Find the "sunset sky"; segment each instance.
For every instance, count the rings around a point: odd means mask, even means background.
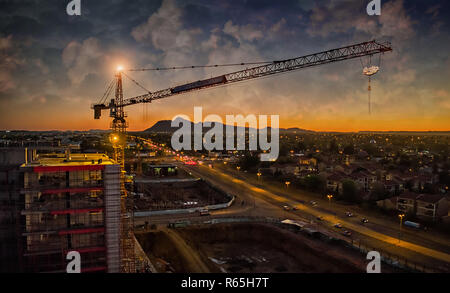
[[[280,114],[280,127],[297,127],[320,131],[400,130],[437,131],[450,131],[450,1],[425,0],[421,1],[403,0],[382,1],[381,16],[368,16],[365,11],[368,1],[356,0],[302,1],[244,0],[240,1],[190,0],[183,1],[123,0],[102,1],[82,0],[82,16],[67,16],[66,11],[68,0],[0,1],[0,129],[53,130],[75,130],[108,129],[110,121],[106,110],[101,120],[94,120],[90,105],[99,101],[119,64],[127,68],[159,67],[250,62],[286,59],[374,39],[392,42],[394,51],[382,56],[380,73],[372,79],[372,115],[367,114],[367,79],[362,74],[361,60],[365,64],[368,59],[357,59],[317,67],[229,86],[172,97],[146,105],[136,105],[127,108],[130,130],[143,130],[163,119],[171,119],[179,113],[193,117],[193,106],[203,106],[204,114],[232,115],[243,114]],[[128,74],[152,91],[242,69],[238,67],[134,73]],[[125,98],[143,94],[143,90],[125,80]],[[378,56],[372,62],[379,65]]]

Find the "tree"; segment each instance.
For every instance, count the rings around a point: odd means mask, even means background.
[[[351,143],[350,145],[346,145],[344,148],[344,154],[349,155],[353,155],[355,152],[354,146]]]
[[[371,156],[377,155],[378,151],[377,147],[373,144],[367,143],[368,144],[364,144],[362,148]]]
[[[370,194],[370,200],[375,201],[383,199],[386,197],[386,191],[383,184],[379,183],[376,183],[371,193]]]
[[[257,166],[259,166],[258,165],[260,161],[257,155],[256,154],[252,154],[248,152],[244,155],[244,157],[239,158],[239,160],[238,164],[242,169],[243,170],[249,170]]]
[[[300,141],[302,142],[299,142],[297,148],[299,151],[303,151],[307,149],[307,147],[304,142]]]
[[[338,153],[339,149],[335,138],[331,140],[329,148],[330,153]]]
[[[351,202],[356,202],[357,200],[357,191],[358,191],[355,183],[351,180],[344,180],[342,184],[343,188],[343,192],[342,195],[344,200]]]
[[[303,179],[303,183],[307,189],[312,190],[310,191],[318,192],[320,193],[324,191],[326,186],[326,182],[323,178],[323,177],[316,175],[308,175]]]

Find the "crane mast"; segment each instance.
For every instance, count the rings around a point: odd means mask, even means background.
[[[120,188],[121,202],[120,225],[120,244],[121,266],[121,271],[125,273],[133,273],[136,271],[135,266],[133,226],[133,203],[132,199],[128,198],[125,186],[125,157],[124,153],[126,141],[126,130],[128,126],[125,119],[126,115],[124,111],[123,100],[123,93],[122,70],[119,68],[116,73],[115,78],[116,87],[115,88],[115,99],[111,100],[110,116],[114,119],[111,123],[112,132],[110,138],[114,151],[114,159],[120,166]]]

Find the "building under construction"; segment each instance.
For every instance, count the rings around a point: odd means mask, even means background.
[[[129,269],[130,265],[124,264],[127,260],[134,262],[133,258],[126,255],[124,243],[131,243],[126,239],[128,235],[132,234],[124,224],[123,217],[130,218],[130,215],[124,215],[121,205],[121,172],[120,165],[103,154],[73,154],[67,153],[40,156],[31,162],[27,162],[20,167],[23,174],[24,185],[21,206],[19,249],[21,270],[25,272],[65,272],[68,261],[65,257],[69,251],[78,251],[81,256],[81,272],[123,272],[126,265]]]

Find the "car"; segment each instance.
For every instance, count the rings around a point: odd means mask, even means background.
[[[209,210],[207,209],[203,209],[199,211],[201,217],[202,216],[209,216],[210,214]]]
[[[345,230],[341,233],[345,236],[351,236],[352,234],[350,231],[346,230]]]
[[[318,204],[317,203],[316,201],[310,201],[310,204],[314,206]]]
[[[287,211],[291,210],[291,209],[288,205],[285,205],[284,204],[283,209]]]
[[[319,221],[323,221],[324,219],[324,217],[323,216],[319,216],[315,218]]]
[[[347,212],[345,213],[347,217],[353,217],[354,216],[353,213],[349,212]]]
[[[342,224],[341,223],[338,223],[334,224],[334,227],[339,228],[339,229],[342,228]]]
[[[361,221],[363,223],[367,223],[370,221],[366,218],[362,218]]]
[[[298,210],[299,209],[295,206],[293,206],[292,209],[292,210],[296,211],[294,210]]]

